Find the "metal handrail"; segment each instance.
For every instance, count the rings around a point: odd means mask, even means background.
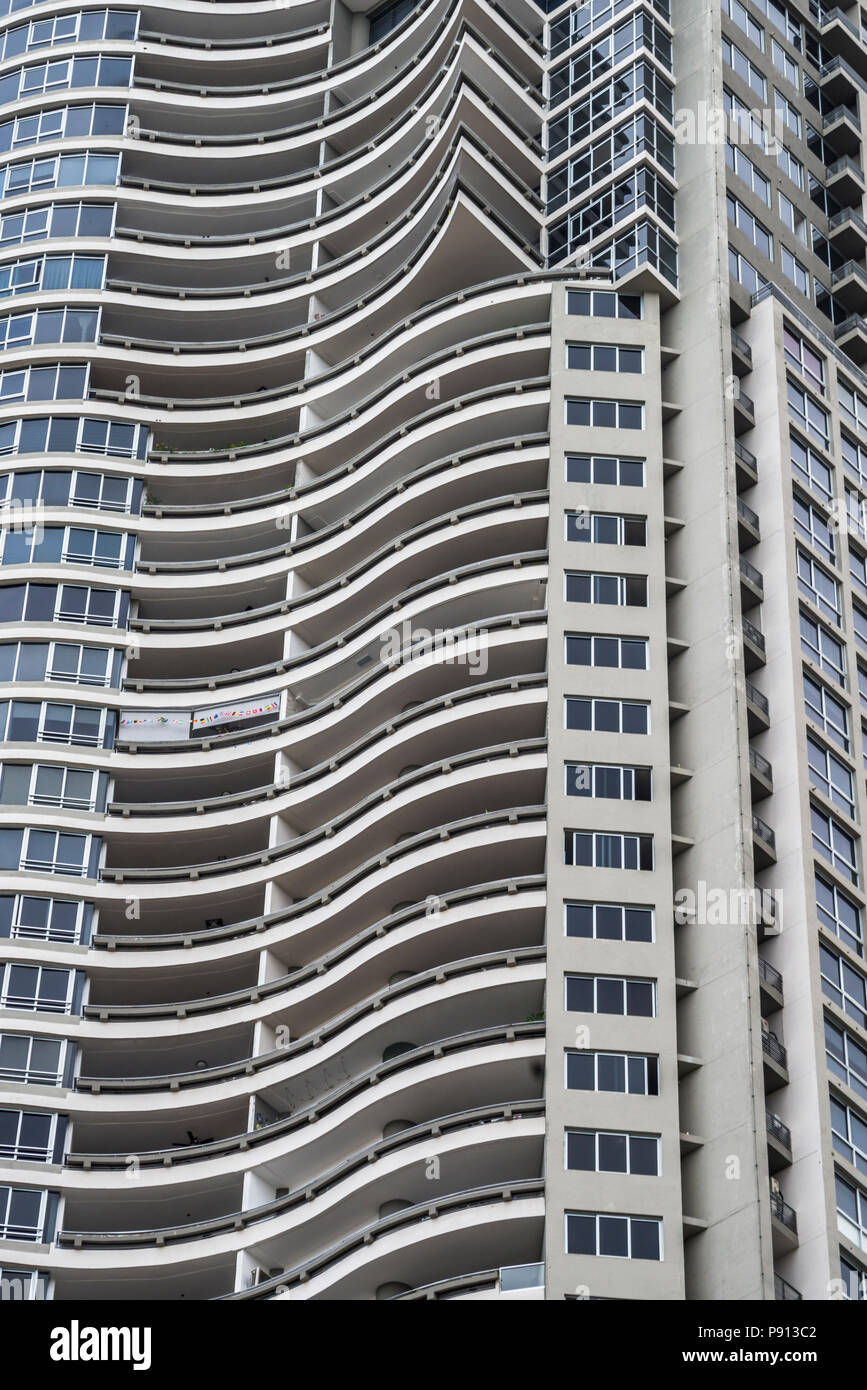
[[[214,1012],[240,1004],[254,1004],[285,993],[313,980],[324,981],[329,972],[368,946],[393,933],[399,928],[421,921],[430,922],[429,905],[425,903],[392,914],[358,933],[327,953],[298,968],[265,983],[240,989],[224,994],[169,1004],[104,1006],[88,1004],[82,1010],[83,1016],[109,1022],[142,1019],[183,1018]],[[468,912],[480,904],[517,898],[529,891],[541,892],[545,884],[544,876],[522,880],[501,880],[499,884],[480,885],[477,889],[462,891],[438,902],[439,914],[450,908],[465,906]]]
[[[788,1204],[784,1200],[780,1194],[772,1190],[769,1195],[772,1216],[774,1217],[794,1233],[797,1234],[797,1216],[795,1210]]]
[[[755,455],[741,443],[741,441],[736,439],[734,443],[734,452],[736,457],[755,473],[758,469],[757,459]]]
[[[280,863],[282,872],[291,872],[291,866],[282,862],[293,858],[299,851],[319,847],[367,813],[377,809],[397,792],[433,780],[454,768],[505,761],[511,762],[522,754],[538,753],[547,748],[547,740],[542,738],[505,744],[431,764],[371,794],[327,823],[263,850],[191,865],[147,868],[106,868],[101,871],[102,881],[116,883],[190,881]]]
[[[484,701],[495,695],[547,689],[547,678],[543,675],[513,679],[509,677],[452,694],[442,695],[384,721],[340,750],[334,757],[330,756],[293,776],[287,786],[281,787],[274,782],[232,793],[180,801],[152,802],[109,802],[108,814],[146,816],[219,810],[234,806],[249,805],[261,800],[271,800],[282,791],[294,791],[315,782],[350,763],[362,752],[402,729],[428,717],[431,713],[448,709],[478,700]],[[268,725],[268,731],[273,734],[274,725]]]
[[[770,1058],[783,1068],[787,1069],[787,1051],[773,1032],[762,1029],[762,1043],[763,1051],[767,1053]]]
[[[766,650],[766,644],[764,636],[760,630],[751,622],[746,617],[742,617],[741,621],[742,631],[744,636],[763,652]]]
[[[415,1125],[370,1145],[335,1165],[309,1184],[268,1202],[213,1218],[177,1225],[136,1230],[99,1231],[63,1228],[56,1236],[57,1245],[79,1248],[160,1246],[204,1238],[226,1232],[235,1232],[303,1207],[309,1202],[329,1191],[353,1174],[367,1170],[372,1162],[419,1141],[502,1121],[508,1122],[545,1115],[544,1098],[478,1107]]]
[[[776,845],[775,833],[769,826],[754,813],[752,815],[752,826],[753,832],[770,850],[775,851]]]
[[[760,955],[758,959],[760,979],[767,983],[768,985],[781,995],[783,994],[783,977],[781,973],[767,961],[765,957]]]
[[[343,646],[353,637],[371,627],[395,605],[402,607],[412,600],[453,582],[452,574],[468,580],[478,574],[495,572],[505,566],[521,568],[524,564],[533,565],[547,561],[548,553],[545,549],[512,553],[486,561],[464,566],[449,572],[449,576],[437,575],[417,583],[394,597],[327,642],[303,654],[310,660],[315,655],[322,655],[328,646]],[[293,620],[310,601],[305,593],[296,599],[281,600],[259,608],[204,618],[143,618],[129,619],[128,631],[147,633],[214,632],[255,623],[269,618],[292,615]],[[327,592],[341,587],[338,579],[322,586]],[[323,595],[315,590],[317,602]]]
[[[770,705],[767,697],[751,682],[747,679],[745,683],[746,692],[748,700],[763,712],[766,716],[770,716]]]
[[[754,586],[760,590],[764,590],[764,583],[763,576],[760,571],[742,556],[739,556],[739,568],[741,575],[751,582]]]
[[[790,1152],[792,1148],[791,1130],[772,1112],[766,1109],[766,1132]]]
[[[375,1083],[400,1074],[425,1062],[442,1060],[478,1047],[524,1040],[542,1040],[545,1035],[545,1023],[534,1022],[499,1025],[441,1039],[377,1064],[301,1108],[274,1121],[250,1131],[225,1138],[156,1150],[144,1150],[135,1154],[139,1167],[167,1168],[233,1153],[245,1153],[300,1130],[308,1132],[312,1124],[341,1108],[348,1100],[370,1094]],[[67,1167],[86,1170],[127,1170],[129,1158],[125,1150],[115,1153],[68,1153],[64,1161]]]
[[[182,691],[185,695],[197,691],[213,691],[226,686],[238,686],[266,682],[271,685],[275,679],[308,663],[307,652],[267,665],[222,675],[142,680],[138,678],[126,678],[123,683],[124,690],[167,692]],[[340,681],[309,710],[300,711],[297,717],[317,715],[329,706],[337,708],[347,695],[354,694],[361,686],[390,674],[389,668],[383,666],[381,670],[366,673]],[[536,611],[525,611],[498,616],[485,620],[485,632],[489,634],[507,627],[520,627],[546,621],[547,613],[543,607]],[[264,730],[260,729],[223,736],[224,741],[235,741],[244,738],[260,737],[271,731],[269,726]],[[220,746],[219,735],[209,735],[207,739],[195,741],[195,746],[207,749],[214,743]],[[324,650],[337,645],[336,641],[325,644]],[[174,745],[162,745],[163,750]]]
[[[492,969],[544,963],[547,954],[544,945],[489,953],[433,967],[392,984],[327,1021],[323,1026],[271,1051],[215,1066],[192,1071],[131,1077],[79,1076],[75,1084],[77,1090],[94,1094],[119,1094],[167,1091],[173,1092],[257,1075],[283,1062],[317,1052],[323,1043],[337,1036],[362,1020],[378,1017],[387,1003],[438,984],[468,976],[489,974]]]
[[[249,1289],[225,1295],[218,1301],[236,1301],[263,1298],[276,1291],[302,1282],[356,1250],[362,1250],[379,1235],[421,1222],[450,1211],[497,1203],[511,1203],[518,1197],[544,1196],[545,1179],[532,1179],[472,1189],[466,1192],[423,1202],[372,1223],[298,1265]]]
[[[143,508],[143,516],[157,518],[227,516],[297,500],[306,501],[309,493],[324,488],[349,475],[343,466],[316,477],[305,483],[289,485],[275,492],[224,502],[177,504],[146,502]],[[486,442],[422,465],[388,484],[349,515],[351,520],[361,519],[381,502],[394,496],[396,491],[405,491],[415,482],[442,472],[449,472],[459,465],[472,460],[501,453],[512,462],[521,460],[516,450],[548,445],[547,431]],[[344,528],[342,519],[293,541],[291,547],[293,553],[317,543],[318,539]]]
[[[771,763],[750,744],[749,751],[749,763],[756,771],[770,782],[773,782],[773,771]]]

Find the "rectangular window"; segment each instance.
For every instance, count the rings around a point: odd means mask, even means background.
[[[867,1251],[867,1193],[844,1179],[840,1174],[835,1174],[836,1188],[838,1230],[854,1244]]]
[[[794,474],[801,481],[828,501],[832,498],[834,491],[832,470],[810,447],[800,441],[795,435],[790,433],[790,455]]]
[[[855,812],[854,801],[854,785],[852,773],[842,761],[811,736],[807,737],[807,745],[809,772],[811,784],[853,820]]]
[[[49,1275],[43,1271],[23,1269],[19,1267],[0,1267],[0,1289],[5,1290],[0,1296],[13,1301],[45,1301],[48,1295]]]
[[[798,110],[781,91],[774,87],[774,109],[781,116],[789,130],[800,140],[802,132],[801,118]]]
[[[826,1018],[824,1024],[826,1060],[829,1071],[867,1102],[867,1050],[854,1040],[852,1036]],[[582,1056],[587,1054],[576,1054]]]
[[[631,576],[603,573],[581,572],[567,572],[565,576],[565,597],[567,602],[620,606],[647,607],[647,576]]]
[[[566,634],[566,661],[568,665],[639,670],[649,670],[649,644],[647,639],[602,635],[588,635]]]
[[[631,295],[599,290],[571,290],[567,291],[567,313],[575,316],[632,319],[642,319],[642,300],[640,295]]]
[[[0,1186],[0,1238],[4,1239],[43,1243],[51,1238],[46,1229],[48,1202],[48,1193],[40,1190]]]
[[[758,48],[764,50],[764,30],[754,19],[741,0],[722,0],[722,10]]]
[[[838,400],[841,413],[845,415],[853,427],[862,432],[867,432],[867,400],[845,382],[842,377],[838,376],[837,388]]]
[[[76,877],[95,876],[101,848],[100,837],[27,827],[23,830],[10,828],[0,831],[0,868],[10,868],[43,874],[47,873]]]
[[[729,268],[731,276],[751,294],[755,294],[766,287],[767,283],[750,262],[739,252],[734,248],[729,246]]]
[[[15,1009],[41,1011],[65,1015],[71,1013],[75,975],[74,971],[39,966],[34,964],[9,963],[0,967],[0,1006]]]
[[[659,1065],[657,1057],[643,1054],[630,1054],[567,1050],[565,1056],[566,1073],[565,1080],[566,1089],[654,1096],[659,1095]],[[867,1088],[867,1054],[865,1054],[865,1088]]]
[[[581,902],[568,902],[564,904],[565,914],[565,933],[567,937],[598,940],[654,942],[654,910],[650,907],[616,904]]]
[[[33,1112],[11,1109],[0,1109],[0,1158],[30,1162],[45,1163],[55,1161],[55,1142],[58,1126],[62,1126],[62,1117],[45,1112]]]
[[[566,541],[644,547],[647,543],[647,522],[645,517],[591,512],[588,508],[566,512]]]
[[[617,834],[602,832],[566,830],[564,834],[564,863],[572,866],[610,868],[649,871],[653,869],[653,839],[652,835]]]
[[[769,181],[740,147],[726,142],[726,161],[730,169],[737,175],[766,206],[770,208],[771,202],[771,185]]]
[[[644,370],[644,352],[642,347],[622,346],[603,344],[571,344],[567,345],[567,368],[571,369],[636,374],[642,374]]]
[[[55,1039],[29,1036],[18,1033],[0,1033],[0,1079],[17,1083],[56,1086],[62,1083],[66,1060],[67,1042]]]
[[[834,539],[828,521],[818,509],[802,500],[796,493],[793,498],[794,522],[796,530],[808,544],[819,550],[825,559],[834,564],[836,559]]]
[[[584,1213],[566,1212],[566,1253],[606,1257],[660,1261],[662,1257],[662,1221],[658,1218],[639,1217],[604,1213]]]
[[[571,1012],[647,1017],[656,1017],[656,984],[653,980],[585,975],[567,975],[565,981],[565,1009]]]
[[[0,937],[15,940],[37,940],[78,944],[88,944],[92,909],[91,905],[74,901],[18,893],[0,895]]]
[[[104,812],[109,778],[109,773],[91,769],[67,767],[53,764],[3,763],[0,767],[0,805],[23,805],[46,806],[72,810]]]
[[[806,246],[808,245],[808,226],[806,218],[786,195],[778,191],[779,215],[785,226]]]
[[[125,513],[140,514],[143,489],[140,480],[99,473],[69,470],[35,469],[0,474],[0,509],[9,506],[25,508],[39,505],[55,507],[71,506]],[[0,335],[3,323],[13,320],[0,320]]]
[[[840,1009],[853,1019],[862,1029],[867,1028],[867,978],[841,957],[820,942],[820,964],[823,993]]]
[[[645,735],[650,733],[650,703],[589,697],[567,697],[565,703],[565,727],[569,729],[616,733]]]
[[[805,187],[804,180],[804,165],[786,147],[779,143],[777,150],[777,163],[780,170],[785,175],[803,192]]]
[[[849,566],[850,578],[854,587],[867,599],[867,558],[850,543],[849,552]]]
[[[727,37],[723,36],[722,48],[724,60],[732,69],[751,89],[763,102],[767,99],[767,86],[765,77],[761,71],[738,46],[732,43]]]
[[[856,842],[833,817],[812,805],[810,805],[813,849],[825,859],[844,877],[855,885],[858,881]]]
[[[839,585],[835,579],[807,554],[799,548],[796,556],[799,591],[814,604],[823,615],[839,626],[841,622],[841,605]]]
[[[867,1300],[867,1272],[862,1267],[857,1267],[841,1255],[841,1281],[846,1292],[846,1296],[849,1300],[856,1301]]]
[[[567,763],[565,769],[565,795],[606,799],[651,801],[652,797],[652,774],[650,768],[597,764]]]
[[[783,245],[781,249],[781,264],[783,272],[801,293],[809,298],[810,292],[810,278],[809,273],[805,266]]]
[[[845,650],[842,644],[836,639],[819,623],[801,611],[800,616],[801,649],[803,654],[840,685],[845,685]]]
[[[846,752],[850,751],[848,709],[821,684],[804,672],[803,685],[807,717],[815,723]]]
[[[836,886],[817,873],[815,877],[815,886],[817,910],[819,921],[826,929],[832,932],[846,945],[858,955],[863,955],[863,941],[862,916],[860,907],[852,901]]]
[[[628,430],[644,430],[644,404],[635,402],[581,398],[575,398],[566,400],[566,424],[600,428],[614,428]]]
[[[589,1130],[567,1130],[565,1137],[565,1165],[568,1170],[619,1173],[659,1177],[661,1170],[660,1136]]]
[[[773,259],[773,241],[769,230],[730,192],[727,196],[727,209],[729,220],[739,229],[766,258]]]
[[[778,42],[772,37],[772,59],[775,67],[796,89],[800,91],[799,72],[798,65]]]
[[[608,456],[566,455],[566,482],[635,487],[645,487],[645,461],[640,459],[631,459]]]
[[[767,130],[760,113],[756,113],[725,85],[723,91],[723,106],[729,121],[735,124],[739,132],[739,144],[753,144],[767,155],[770,151],[770,144]]]
[[[830,431],[828,414],[805,390],[789,378],[787,384],[787,394],[790,417],[827,451],[830,445]]]
[[[821,394],[825,395],[825,368],[824,359],[814,352],[802,337],[784,323],[784,355],[786,361],[808,379],[810,386]]]
[[[867,1123],[849,1106],[842,1104],[832,1094],[830,1101],[832,1137],[833,1148],[845,1158],[849,1163],[863,1174],[867,1176]]]

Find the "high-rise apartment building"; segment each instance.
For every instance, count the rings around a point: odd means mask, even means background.
[[[0,24],[0,560],[0,1290],[5,1298],[70,1300],[431,1299],[769,1300],[867,1298],[867,374],[867,231],[861,133],[867,114],[867,12],[805,0],[403,0],[375,9],[358,0],[153,0],[107,9],[75,0],[2,0]]]

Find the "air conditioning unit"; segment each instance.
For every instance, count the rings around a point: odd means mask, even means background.
[[[251,1271],[248,1277],[248,1287],[253,1288],[265,1280],[268,1276],[266,1271],[261,1267],[255,1266]]]

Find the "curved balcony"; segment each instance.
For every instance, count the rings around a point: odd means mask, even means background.
[[[496,1228],[505,1220],[511,1227],[532,1223],[532,1229],[508,1232],[514,1248],[530,1238],[540,1241],[543,1210],[544,1179],[538,1178],[461,1193],[433,1202],[424,1202],[364,1227],[315,1258],[262,1281],[250,1290],[229,1295],[230,1299],[313,1297],[351,1298],[375,1297],[374,1282],[380,1288],[398,1273],[411,1276],[414,1268],[430,1269],[432,1262],[469,1265],[478,1255],[479,1242],[493,1239],[498,1242],[506,1233]],[[430,1242],[437,1248],[433,1251],[417,1248]]]

